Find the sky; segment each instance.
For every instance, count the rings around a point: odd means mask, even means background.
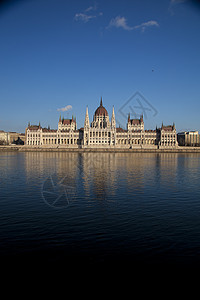
[[[118,127],[126,128],[128,112],[132,118],[139,118],[142,113],[144,117],[145,129],[154,129],[162,124],[167,125],[175,123],[177,131],[200,130],[200,6],[197,1],[181,0],[127,0],[119,1],[99,0],[95,1],[91,0],[18,0],[5,2],[0,7],[0,130],[8,131],[25,132],[28,122],[46,127],[57,128],[59,116],[66,118],[76,117],[78,129],[84,126],[85,112],[88,105],[90,123],[101,99],[111,119],[113,104]]]

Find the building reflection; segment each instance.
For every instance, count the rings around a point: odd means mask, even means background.
[[[178,153],[161,153],[157,155],[156,162],[156,169],[155,167],[156,172],[156,176],[155,180],[157,181],[158,185],[160,185],[164,187],[170,191],[176,189],[176,179],[178,160]]]
[[[116,177],[117,171],[116,164],[115,153],[83,153],[81,157],[82,161],[83,170],[82,175],[84,189],[87,194],[92,194],[94,198],[100,199],[104,199],[109,197],[109,195],[113,196],[116,191]]]
[[[78,163],[78,153],[50,152],[25,152],[25,158],[26,172],[27,180],[31,180],[34,177],[38,177],[38,180],[45,180],[48,176],[52,176],[58,182],[62,182],[63,185],[72,185],[74,186],[77,182],[79,170]]]
[[[79,198],[87,197],[88,201],[93,201],[94,199],[110,201],[114,201],[119,197],[133,196],[138,193],[142,193],[146,190],[151,189],[154,193],[159,193],[159,186],[163,186],[172,191],[177,188],[177,178],[184,177],[185,169],[189,170],[190,166],[194,170],[196,162],[196,154],[189,154],[189,155],[174,153],[90,153],[57,152],[24,152],[25,159],[26,175],[27,181],[31,181],[32,179],[37,177],[39,181],[43,181],[50,175],[54,176],[55,182],[62,182],[63,185],[70,186],[77,189]]]

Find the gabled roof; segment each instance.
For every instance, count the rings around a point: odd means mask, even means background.
[[[128,116],[128,123],[131,123],[131,125],[141,125],[139,124],[143,123],[143,115],[140,116],[140,119],[130,119],[130,113]]]
[[[141,123],[140,119],[130,119],[131,126],[132,125],[140,125]]]
[[[174,129],[172,125],[168,125],[166,126],[162,126],[161,129],[165,131],[173,131],[173,129]]]
[[[36,125],[29,125],[28,128],[29,130],[34,131],[35,131],[41,128],[40,126]]]

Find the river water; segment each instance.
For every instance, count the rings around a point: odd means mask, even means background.
[[[182,266],[187,265],[200,266],[200,154],[158,153],[102,153],[28,152],[24,153],[12,152],[0,152],[0,255],[1,261],[41,261],[61,263],[92,264],[110,263],[119,264],[174,264]]]

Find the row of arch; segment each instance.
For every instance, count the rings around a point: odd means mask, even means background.
[[[154,139],[131,139],[133,140],[129,139],[118,139],[117,142],[119,144],[149,144],[154,145],[156,144],[156,140]]]
[[[27,145],[56,145],[56,144],[59,145],[59,144],[64,145],[64,144],[67,145],[74,145],[79,144],[80,140],[75,138],[76,139],[72,139],[68,138],[69,139],[64,138],[58,139],[51,138],[47,138],[42,140],[29,140],[27,141]]]

